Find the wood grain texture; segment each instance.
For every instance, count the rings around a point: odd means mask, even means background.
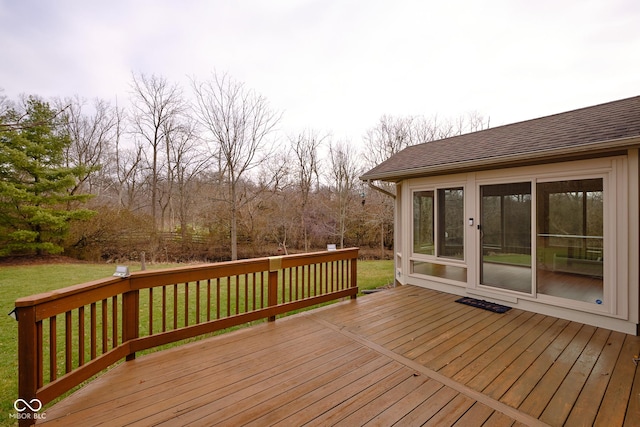
[[[503,315],[454,303],[456,297],[420,288],[404,286],[267,323],[137,358],[114,368],[64,400],[47,409],[46,425],[229,425],[328,425],[409,426],[422,425],[491,426],[541,425],[637,425],[639,412],[640,375],[631,358],[640,350],[640,338],[568,321],[514,309]]]

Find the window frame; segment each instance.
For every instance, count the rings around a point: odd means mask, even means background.
[[[467,202],[466,197],[466,185],[459,183],[446,183],[448,184],[411,188],[411,258],[416,260],[433,262],[446,264],[451,263],[457,265],[462,264],[466,264],[466,256],[467,238],[465,216]],[[446,246],[444,243],[444,233],[443,226],[446,226],[443,217],[443,209],[444,191],[449,190],[459,190],[463,193],[461,194],[460,221],[460,229],[462,241],[461,257],[448,256],[440,254]],[[429,254],[418,252],[416,250],[415,198],[417,193],[432,192],[432,213],[431,217],[432,221],[433,237],[433,254]]]

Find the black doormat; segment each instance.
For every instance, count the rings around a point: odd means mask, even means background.
[[[467,297],[463,297],[455,301],[456,302],[491,311],[497,313],[504,313],[512,308],[510,307],[486,301]]]

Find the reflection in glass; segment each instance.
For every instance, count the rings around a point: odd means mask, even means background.
[[[603,179],[570,180],[537,184],[537,287],[538,293],[599,304],[603,303],[604,231]]]
[[[438,206],[439,214],[438,218],[439,222],[438,233],[438,256],[459,259],[464,259],[464,209],[463,188],[454,188],[452,189],[442,189],[438,190]]]
[[[413,241],[414,253],[429,255],[434,255],[434,191],[419,191],[414,193],[413,200],[413,219],[414,223],[413,230]]]
[[[417,261],[411,261],[411,269],[412,273],[420,274],[437,277],[463,282],[467,282],[467,271],[466,267],[462,267]]]

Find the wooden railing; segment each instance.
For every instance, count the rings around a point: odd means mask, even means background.
[[[274,321],[277,315],[344,297],[355,298],[357,293],[357,266],[358,248],[342,250],[225,262],[163,270],[134,272],[129,277],[104,279],[16,300],[16,312],[19,323],[19,398],[27,403],[37,399],[43,405],[123,359],[133,360],[137,352],[265,318]],[[33,412],[30,418],[22,414],[21,425],[33,423],[38,414]]]

